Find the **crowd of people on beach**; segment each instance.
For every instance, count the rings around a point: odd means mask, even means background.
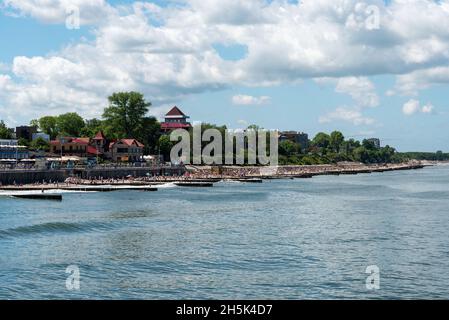
[[[39,186],[52,187],[66,187],[72,185],[108,185],[151,184],[153,181],[159,183],[164,182],[168,183],[173,182],[197,180],[233,179],[256,178],[267,178],[272,177],[285,178],[299,176],[305,177],[322,174],[359,173],[406,169],[420,163],[367,165],[355,163],[340,163],[342,164],[326,165],[296,166],[256,167],[222,167],[217,170],[210,167],[201,167],[186,171],[181,175],[166,175],[148,174],[144,177],[134,177],[130,175],[125,177],[116,178],[92,177],[85,179],[75,176],[67,178],[63,183],[57,181],[47,180],[40,181],[27,185],[38,188]],[[22,186],[14,181],[13,186]]]

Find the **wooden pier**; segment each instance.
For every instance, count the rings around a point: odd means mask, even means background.
[[[74,191],[87,192],[111,192],[124,190],[145,191],[158,191],[157,188],[150,185],[142,186],[121,185],[119,186],[108,186],[94,185],[92,186],[86,185],[62,186],[50,185],[46,185],[42,186],[7,186],[0,188],[0,190],[5,191],[34,191],[39,192],[40,190],[43,194],[45,191],[52,190]]]
[[[37,194],[22,194],[12,195],[12,197],[17,198],[26,199],[41,200],[45,200],[62,201],[62,195],[60,194],[51,194],[39,193],[41,194],[35,193]]]

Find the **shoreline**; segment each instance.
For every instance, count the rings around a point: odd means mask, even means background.
[[[112,179],[104,179],[90,180],[74,178],[68,178],[66,182],[62,183],[31,184],[17,185],[6,185],[0,186],[1,191],[45,191],[49,190],[88,191],[94,190],[99,191],[132,190],[145,190],[145,188],[157,188],[157,186],[170,183],[199,184],[215,183],[221,181],[258,182],[265,180],[311,178],[315,176],[326,175],[350,175],[378,173],[407,170],[415,170],[434,165],[420,162],[409,162],[411,163],[376,165],[368,165],[349,163],[345,163],[332,165],[288,166],[266,167],[247,167],[225,166],[220,168],[220,172],[216,172],[213,167],[203,166],[196,167],[188,166],[186,175],[182,176],[171,176],[144,178]]]

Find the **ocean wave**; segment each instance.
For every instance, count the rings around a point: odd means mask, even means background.
[[[160,185],[159,185],[154,186],[159,189],[164,189],[173,188],[177,187],[175,183],[171,182],[172,183],[168,183]]]
[[[7,238],[11,238],[39,234],[50,234],[69,233],[73,233],[95,231],[106,231],[111,229],[110,225],[105,223],[99,222],[76,223],[56,222],[48,222],[50,223],[45,223],[26,226],[22,226],[3,230],[0,230],[0,239]]]
[[[18,195],[28,195],[39,194],[43,193],[39,190],[25,190],[23,191],[0,191],[0,196],[10,197]],[[44,194],[49,194],[78,193],[88,193],[97,192],[95,191],[78,191],[72,190],[52,189],[48,189],[50,190],[45,190]]]

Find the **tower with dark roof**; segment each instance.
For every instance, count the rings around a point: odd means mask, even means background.
[[[165,121],[161,124],[161,128],[162,132],[167,133],[173,130],[180,129],[187,129],[191,128],[191,124],[187,121],[190,117],[186,115],[176,106],[175,105],[165,116]]]

